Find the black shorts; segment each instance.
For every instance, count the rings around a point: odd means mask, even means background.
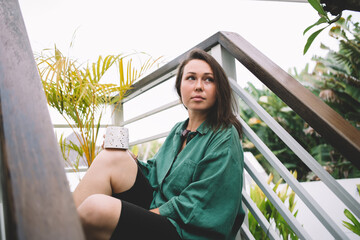
[[[146,239],[169,240],[176,240],[181,239],[177,233],[176,229],[166,217],[150,212],[149,209],[153,196],[153,190],[147,179],[143,174],[140,168],[138,168],[137,176],[134,184],[132,188],[122,193],[114,193],[112,196],[122,201],[122,207],[119,221],[111,237],[111,240],[141,240]]]

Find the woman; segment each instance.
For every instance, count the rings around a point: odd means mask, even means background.
[[[241,198],[243,163],[243,152],[240,142],[241,126],[232,110],[232,92],[223,69],[212,56],[201,50],[193,50],[179,67],[175,85],[180,98],[188,113],[188,119],[175,125],[156,156],[146,163],[139,161],[129,152],[121,150],[105,150],[101,151],[74,192],[74,198],[86,236],[89,239],[196,239],[234,239],[244,217],[244,212],[241,206]]]

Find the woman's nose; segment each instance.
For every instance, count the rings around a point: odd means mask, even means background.
[[[202,90],[203,88],[203,83],[201,79],[197,79],[195,85],[195,89],[198,90]]]

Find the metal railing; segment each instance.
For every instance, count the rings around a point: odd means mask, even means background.
[[[237,73],[235,65],[236,59],[266,85],[326,139],[338,149],[342,149],[342,153],[359,168],[359,163],[356,156],[360,156],[360,132],[349,124],[330,108],[306,89],[294,79],[257,50],[239,35],[227,32],[218,32],[195,47],[207,51],[215,57],[224,68],[227,73],[232,88],[235,94],[253,110],[279,137],[323,182],[344,204],[356,216],[360,219],[360,204],[341,186],[335,180],[312,156],[245,91],[236,82]],[[240,118],[244,133],[295,192],[335,239],[348,239],[347,235],[292,175],[289,171],[264,143],[244,121]],[[119,104],[113,119],[113,124],[126,126],[172,108],[179,105],[179,101],[168,102],[124,121],[125,112],[124,107],[128,102],[159,85],[171,79],[175,76],[177,66],[188,52],[186,52],[136,83],[125,99]],[[265,181],[257,176],[256,171],[249,160],[245,158],[245,169],[280,213],[299,238],[304,239],[313,239],[309,235]],[[246,191],[242,191],[244,203],[271,239],[280,239],[250,197]],[[152,136],[132,141],[130,145],[143,143],[167,136],[168,132],[165,131]],[[253,239],[246,223],[241,227],[241,236],[246,239]]]
[[[76,213],[76,209],[63,168],[60,154],[53,130],[44,94],[18,1],[14,0],[0,0],[0,193],[0,238],[13,240],[22,239],[32,240],[53,239],[85,239],[79,217]]]

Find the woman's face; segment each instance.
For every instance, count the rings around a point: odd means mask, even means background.
[[[200,113],[207,113],[210,108],[215,104],[216,100],[216,87],[214,81],[213,71],[208,63],[202,60],[195,59],[190,61],[185,65],[181,82],[180,90],[181,94],[182,101],[188,110],[188,111]]]

